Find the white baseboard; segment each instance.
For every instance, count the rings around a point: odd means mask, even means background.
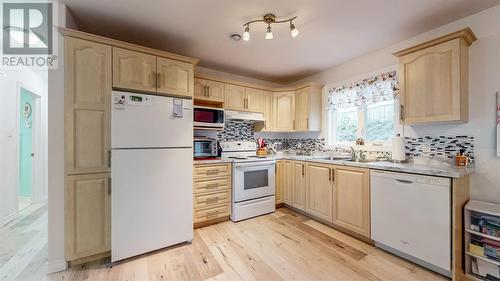
[[[67,269],[67,261],[64,259],[60,260],[52,261],[50,262],[49,260],[48,266],[47,273],[53,273],[65,270]]]

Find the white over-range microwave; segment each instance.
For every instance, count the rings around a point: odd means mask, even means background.
[[[195,128],[196,127],[219,128],[223,128],[225,120],[225,114],[224,109],[220,108],[210,107],[198,106],[194,106],[193,118]]]

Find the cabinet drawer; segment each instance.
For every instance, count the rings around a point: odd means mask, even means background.
[[[229,164],[223,164],[219,165],[196,165],[194,168],[194,178],[197,179],[209,178],[214,177],[218,177],[229,176],[231,173],[231,165]]]
[[[219,191],[227,189],[230,189],[231,184],[231,180],[228,176],[228,178],[217,179],[213,180],[201,181],[196,181],[194,184],[194,193],[211,192],[215,191]]]
[[[194,208],[197,209],[205,208],[213,206],[216,206],[222,203],[229,203],[231,199],[231,191],[230,189],[220,192],[205,194],[199,194],[194,196]]]
[[[221,217],[229,216],[230,214],[230,209],[231,207],[229,203],[227,203],[216,207],[200,210],[194,210],[194,222],[196,223]]]

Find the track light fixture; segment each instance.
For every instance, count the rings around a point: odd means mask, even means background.
[[[270,13],[263,16],[263,19],[259,19],[250,21],[244,24],[245,30],[242,37],[244,41],[248,41],[250,38],[250,30],[249,28],[250,24],[257,22],[263,22],[267,24],[267,31],[265,37],[265,39],[273,39],[273,35],[272,31],[271,24],[280,23],[284,23],[289,22],[291,35],[293,37],[297,37],[295,36],[299,35],[299,31],[295,26],[292,21],[296,19],[297,18],[296,16],[289,19],[281,20],[276,20],[276,16]]]

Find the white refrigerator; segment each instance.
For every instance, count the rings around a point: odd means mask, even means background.
[[[192,150],[193,136],[193,119],[192,100],[133,93],[112,91],[111,132],[111,176],[112,180],[111,209],[111,258],[113,262],[191,240],[193,239],[193,213],[192,180],[193,154]]]

